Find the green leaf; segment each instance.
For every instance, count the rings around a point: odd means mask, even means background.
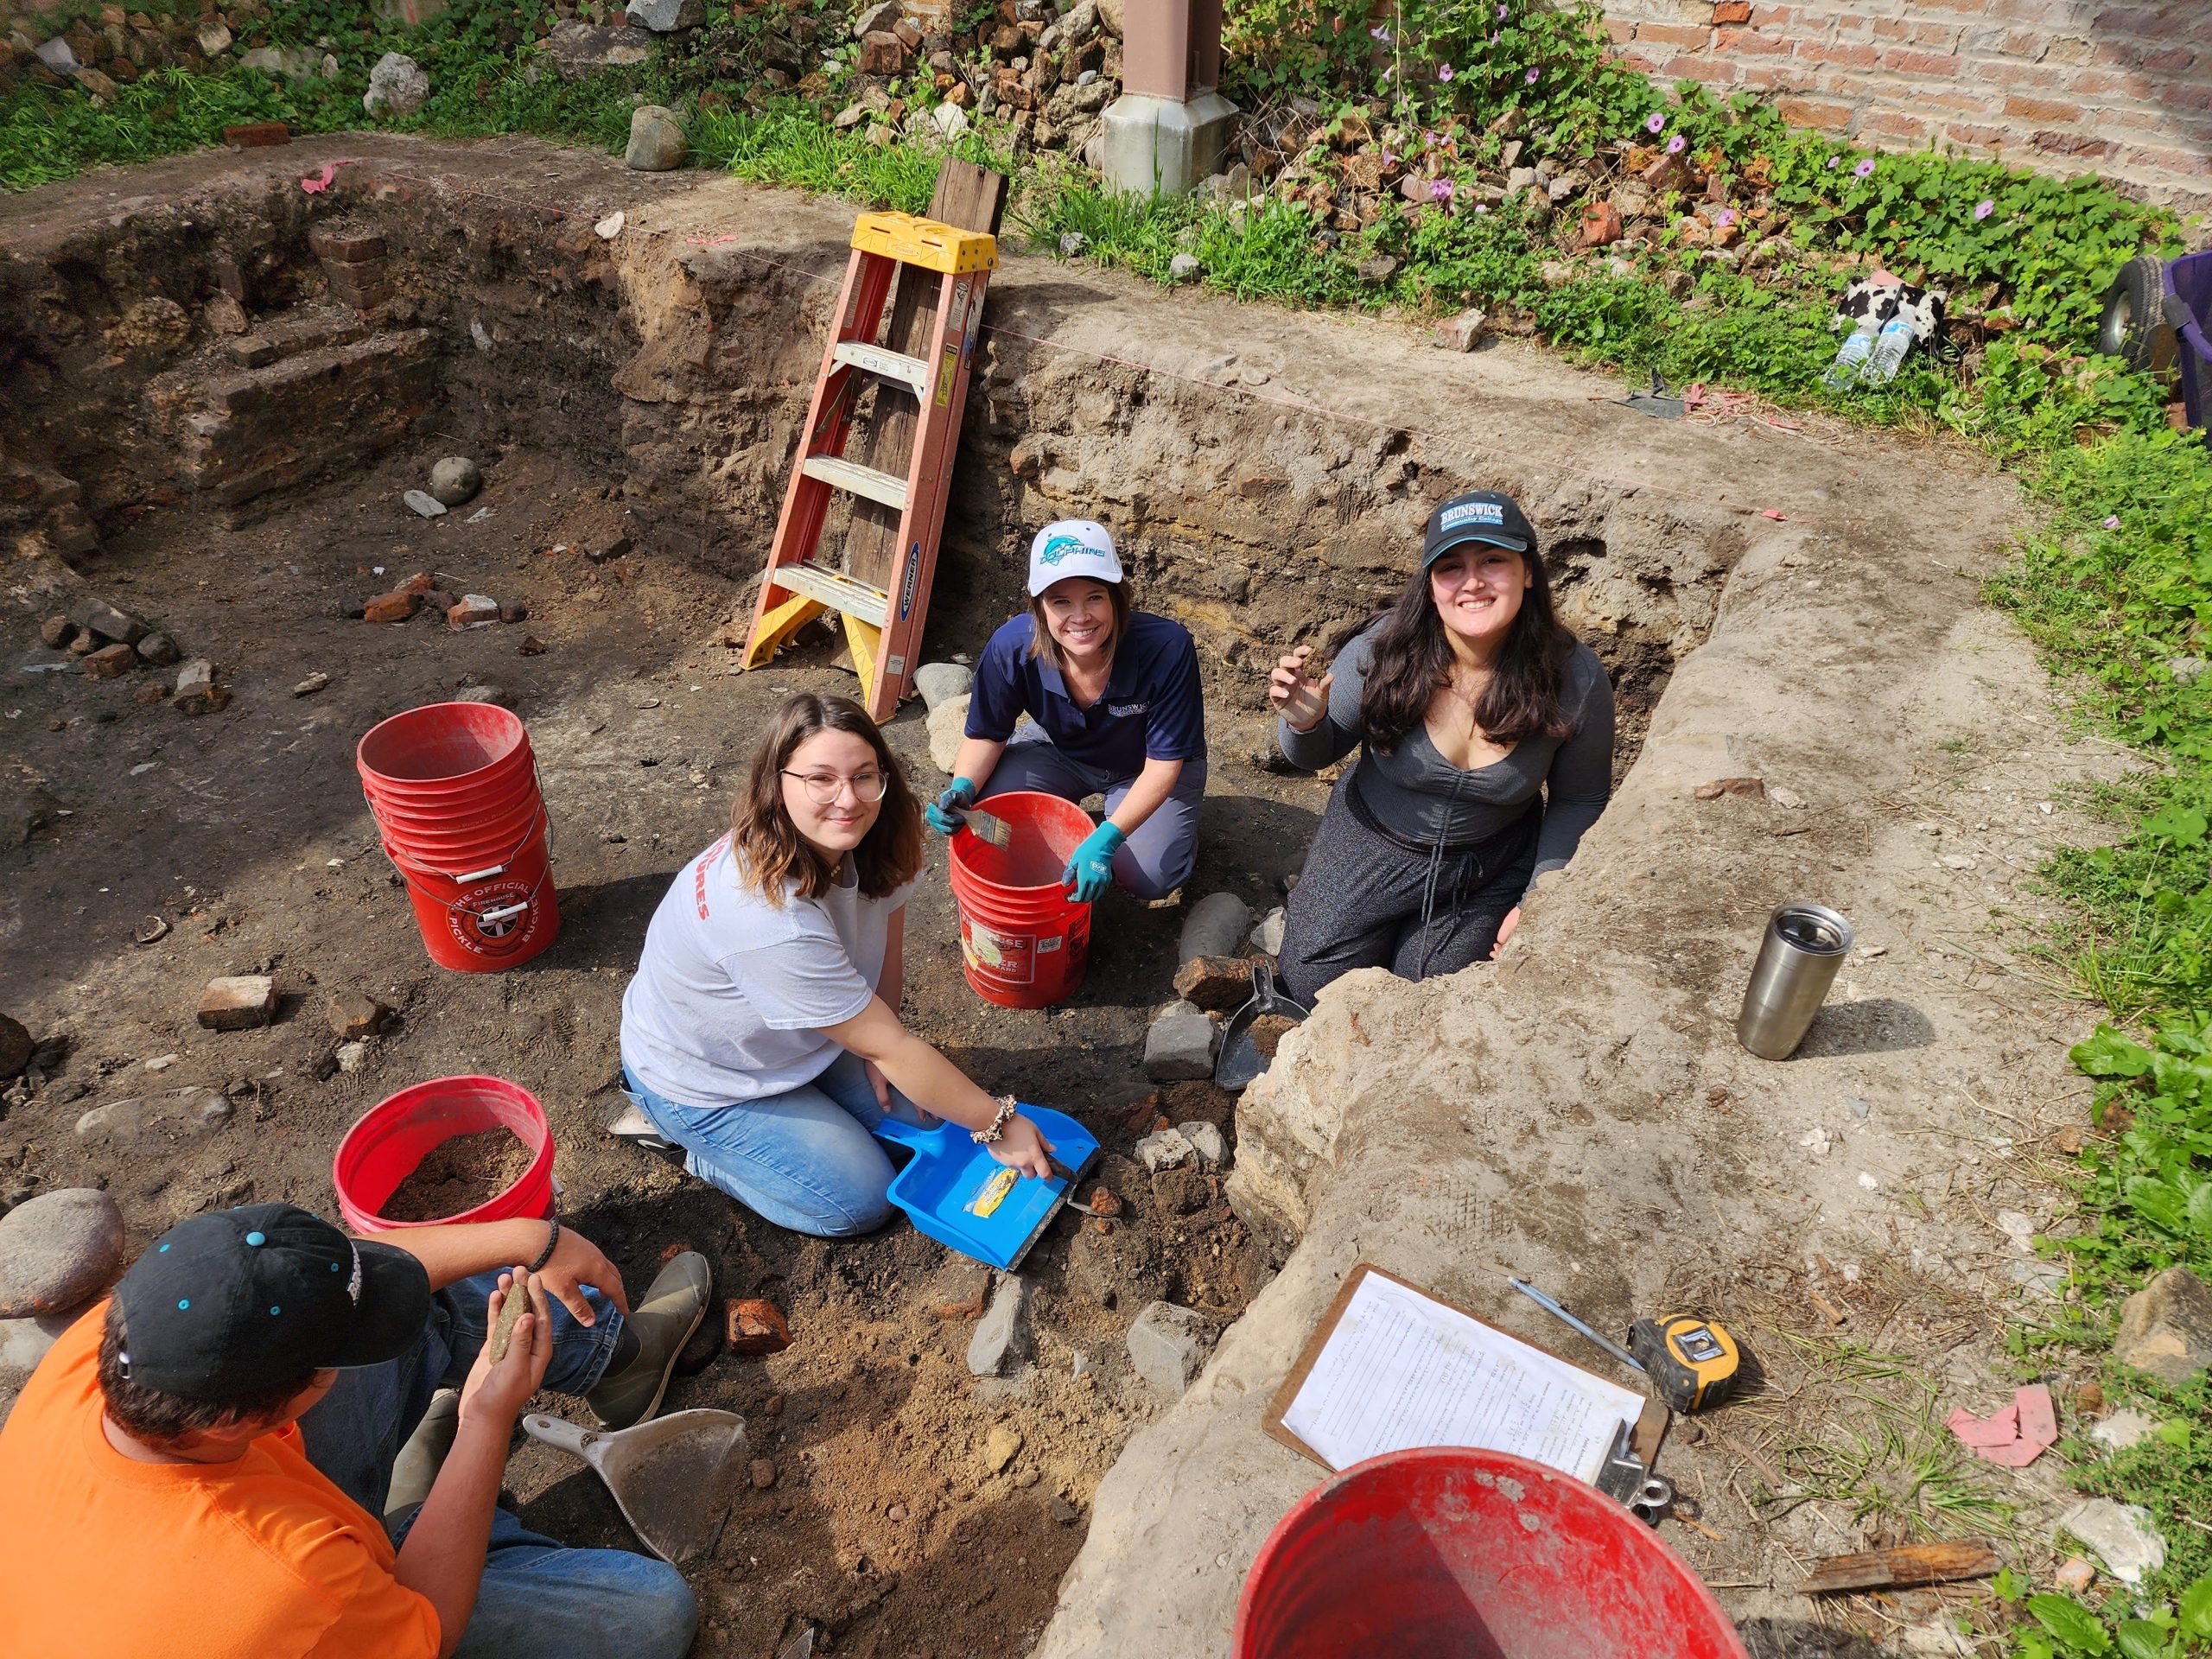
[[[2092,1037],[2069,1049],[2069,1059],[2079,1069],[2090,1076],[2130,1077],[2144,1076],[2152,1069],[2152,1056],[2147,1051],[2108,1026],[2101,1024]]]
[[[2177,1447],[2185,1447],[2190,1445],[2192,1436],[2191,1427],[2185,1419],[2177,1418],[2160,1423],[2154,1432],[2154,1438],[2164,1444]],[[2199,1581],[2191,1590],[2202,1590],[2212,1586],[2212,1574]],[[2203,1634],[2212,1637],[2212,1624],[2209,1624]]]
[[[2182,1594],[2178,1605],[2179,1623],[2183,1636],[2212,1641],[2212,1573],[2209,1573],[2192,1583]]]
[[[2117,1632],[2118,1647],[2125,1659],[2167,1659],[2179,1652],[2178,1646],[2170,1647],[2165,1639],[2165,1631],[2149,1620],[2132,1619],[2122,1623]]]
[[[2105,1625],[2094,1613],[2068,1595],[2040,1594],[2027,1599],[2026,1611],[2045,1630],[2074,1650],[2092,1655],[2101,1655],[2111,1651],[2111,1639]]]
[[[2009,1565],[2001,1568],[1992,1581],[1992,1589],[1999,1599],[2009,1601],[2019,1600],[2026,1591],[2026,1583]]]
[[[2207,815],[2195,808],[2176,804],[2145,819],[2141,826],[2142,833],[2169,839],[2177,846],[2192,845],[2204,839],[2208,827]]]

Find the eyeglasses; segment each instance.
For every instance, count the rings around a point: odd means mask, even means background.
[[[798,779],[809,798],[817,805],[828,806],[836,804],[849,784],[857,799],[863,804],[878,804],[884,797],[889,779],[881,771],[868,771],[845,777],[828,772],[799,773],[785,769],[780,775]]]

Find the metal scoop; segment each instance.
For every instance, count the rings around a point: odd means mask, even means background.
[[[748,1446],[741,1417],[717,1408],[676,1412],[620,1431],[595,1430],[536,1413],[524,1417],[524,1427],[530,1437],[582,1458],[600,1476],[639,1540],[654,1554],[679,1569],[713,1547],[729,1507],[736,1473],[748,1460]]]
[[[1252,965],[1253,996],[1231,1016],[1224,1031],[1217,1065],[1216,1084],[1231,1091],[1241,1090],[1269,1067],[1270,1057],[1261,1052],[1251,1032],[1255,1021],[1264,1015],[1280,1015],[1298,1023],[1307,1017],[1310,1011],[1278,990],[1271,966],[1263,959],[1255,959]]]

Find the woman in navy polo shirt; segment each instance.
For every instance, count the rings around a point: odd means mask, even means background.
[[[993,794],[1033,790],[1072,800],[1103,792],[1107,817],[1077,850],[1062,876],[1077,901],[1094,902],[1115,880],[1141,899],[1162,898],[1183,884],[1192,871],[1206,765],[1200,681],[1192,637],[1179,623],[1132,608],[1111,537],[1094,521],[1062,521],[1046,525],[1033,540],[1028,581],[1030,608],[995,632],[979,661],[953,783],[925,813],[933,828],[951,835],[965,809]],[[1036,724],[1015,731],[1025,712]]]

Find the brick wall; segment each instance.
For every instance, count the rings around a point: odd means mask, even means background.
[[[2059,174],[2097,171],[2139,194],[2212,217],[2212,0],[1602,0],[1612,35],[1624,57],[1662,82],[1694,78],[1723,94],[1744,87],[1771,96],[1785,119],[1871,147],[1903,150],[1935,145]],[[2190,239],[2202,243],[2212,221],[2200,221]]]

